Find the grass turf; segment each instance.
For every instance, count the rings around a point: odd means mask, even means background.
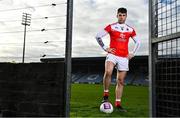
[[[149,117],[149,106],[148,87],[138,86],[131,86],[129,85],[125,86],[123,95],[122,100],[122,106],[129,111],[125,113],[121,112],[113,111],[114,112],[110,114],[106,114],[99,111],[99,107],[101,103],[102,99],[102,93],[103,89],[102,88],[103,86],[101,85],[87,84],[72,84],[71,91],[71,108],[70,117]],[[114,93],[115,87],[114,85],[111,85],[110,90],[110,101],[114,106],[114,101],[115,97]]]

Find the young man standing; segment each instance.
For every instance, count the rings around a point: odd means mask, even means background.
[[[133,58],[135,55],[140,45],[140,41],[139,40],[136,36],[136,33],[134,29],[126,24],[125,23],[127,16],[127,12],[126,8],[119,8],[117,11],[117,16],[118,22],[111,24],[105,27],[104,30],[103,30],[96,35],[96,39],[99,44],[103,49],[105,51],[108,53],[106,58],[105,65],[105,71],[103,81],[104,92],[103,97],[103,101],[101,102],[105,102],[108,101],[109,93],[109,88],[111,81],[111,77],[114,67],[116,67],[117,71],[117,82],[115,92],[116,96],[115,103],[115,107],[119,110],[125,112],[127,111],[121,106],[121,99],[123,91],[124,84],[124,80],[129,69],[129,60]],[[134,40],[135,44],[135,45],[134,49],[132,53],[129,53],[128,48],[128,44],[130,36]],[[103,37],[108,34],[110,35],[110,45],[109,47],[105,46],[103,42],[102,41],[102,37]]]

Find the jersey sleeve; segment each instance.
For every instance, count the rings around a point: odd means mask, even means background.
[[[134,29],[133,30],[131,36],[132,38],[136,36],[136,33]]]
[[[109,25],[105,27],[104,30],[108,32],[109,34],[111,31],[111,25]]]

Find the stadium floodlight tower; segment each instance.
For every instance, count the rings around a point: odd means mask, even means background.
[[[31,14],[25,13],[23,13],[22,18],[22,25],[24,25],[24,39],[23,48],[23,52],[22,63],[24,63],[25,49],[26,33],[26,26],[30,26],[31,20]]]

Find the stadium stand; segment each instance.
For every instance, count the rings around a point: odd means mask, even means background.
[[[95,84],[102,83],[102,81],[103,75],[98,73],[90,73],[88,74],[84,74],[84,76],[82,76],[75,81],[73,82],[76,83],[88,83],[91,84],[89,83]],[[75,75],[76,75],[76,74],[75,73]]]
[[[85,75],[85,73],[77,72],[78,73],[73,73],[72,76],[72,82],[74,83],[79,80],[79,79]]]
[[[138,73],[138,75],[133,82],[133,85],[148,85],[148,80],[146,78],[147,76],[143,73]]]
[[[100,84],[103,82],[103,78],[104,68],[105,57],[82,57],[78,58],[72,58],[72,83],[81,83],[96,84]],[[148,86],[149,82],[148,81],[148,56],[136,56],[135,58],[131,60],[129,65],[130,67],[130,69],[125,79],[125,85],[131,84],[132,85],[139,85]],[[62,58],[43,58],[42,57],[41,62],[47,63],[64,61],[64,59]],[[116,72],[115,68],[113,73],[112,80],[112,84],[116,84]]]

